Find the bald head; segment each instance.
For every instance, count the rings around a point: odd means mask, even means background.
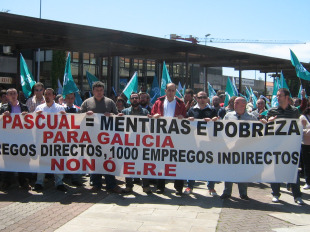
[[[220,103],[220,98],[218,96],[214,96],[212,99],[212,103],[214,107],[218,107]]]
[[[166,96],[169,102],[173,101],[174,97],[175,99],[176,91],[176,85],[173,83],[169,83],[166,85],[165,94],[166,92]]]
[[[258,99],[256,103],[258,111],[260,111],[264,109],[265,107],[265,101],[262,99]]]
[[[237,97],[234,102],[234,108],[235,112],[239,115],[243,115],[245,113],[246,107],[247,102],[245,98],[241,97]]]

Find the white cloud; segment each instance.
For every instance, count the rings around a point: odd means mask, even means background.
[[[211,46],[223,48],[231,50],[240,51],[250,53],[267,56],[286,59],[290,61],[290,53],[289,49],[291,49],[295,54],[301,62],[310,63],[310,41],[305,44],[219,44],[213,45],[215,44],[208,44]],[[242,71],[242,78],[246,78],[254,79],[263,78],[264,80],[265,74],[253,71]],[[234,71],[234,69],[230,68],[223,68],[223,74],[229,76],[239,76],[238,71]],[[266,81],[272,81],[272,78],[268,77]]]
[[[210,46],[219,47],[231,50],[240,51],[244,52],[257,54],[262,55],[273,57],[286,59],[290,60],[290,53],[289,49],[291,49],[296,55],[301,62],[304,62],[309,63],[310,61],[310,42],[305,43],[307,44],[222,44],[218,45],[220,44],[213,45],[215,44],[209,44]]]

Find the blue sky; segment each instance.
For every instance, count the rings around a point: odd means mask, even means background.
[[[208,45],[229,49],[282,58],[290,59],[289,48],[293,50],[299,59],[304,62],[310,62],[310,32],[309,28],[310,16],[309,12],[310,6],[310,0],[203,0],[189,1],[181,0],[175,1],[161,0],[151,1],[133,0],[129,1],[121,0],[117,1],[93,0],[86,1],[72,0],[42,0],[42,18],[47,19],[112,29],[159,37],[168,38],[170,34],[189,35],[200,38],[204,38],[206,34],[211,34],[209,37],[227,39],[270,40],[298,40],[308,42],[304,44],[277,44],[273,45],[261,44],[225,44],[213,43]],[[40,11],[40,0],[0,0],[0,11],[9,10],[9,13],[35,17],[39,17]],[[254,72],[243,72],[243,76],[254,78]],[[224,75],[238,75],[238,73],[233,73],[231,69],[226,69]],[[256,72],[257,77],[265,75]]]

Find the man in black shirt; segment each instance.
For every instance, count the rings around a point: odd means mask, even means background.
[[[216,109],[213,108],[207,103],[208,99],[207,93],[202,91],[197,94],[197,102],[198,102],[195,106],[190,108],[187,113],[188,119],[190,120],[199,119],[203,119],[206,121],[211,121],[211,120],[215,121],[218,119]],[[188,180],[187,183],[188,187],[185,189],[184,194],[191,194],[193,190],[195,182],[195,180]],[[211,181],[208,181],[207,188],[208,186],[209,194],[213,196],[217,195],[217,194],[214,188],[215,182]]]
[[[298,119],[300,115],[299,111],[296,107],[289,105],[289,102],[290,94],[288,90],[284,88],[282,88],[278,90],[277,95],[278,103],[279,103],[278,107],[274,107],[270,109],[269,110],[267,115],[268,121],[269,122],[270,122],[278,118],[289,118],[294,119],[292,118]],[[301,205],[305,204],[301,198],[300,183],[299,175],[297,175],[297,179],[296,183],[291,183],[292,192],[294,199],[294,200],[297,204]],[[272,192],[273,198],[272,197],[272,202],[279,203],[280,191],[280,183],[271,183]],[[264,123],[268,122],[264,119],[260,120]]]

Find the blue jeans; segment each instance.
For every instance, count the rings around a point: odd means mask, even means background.
[[[116,186],[116,180],[114,175],[103,175],[105,177],[106,185],[106,190],[110,190],[115,188]],[[102,178],[102,174],[91,174],[90,177],[90,181],[94,184],[92,185],[98,188],[102,188]]]
[[[290,183],[290,187],[292,188],[292,193],[294,198],[301,197],[302,195],[301,191],[300,190],[300,181],[299,174],[297,174],[297,179],[296,183]],[[280,189],[281,183],[271,183],[272,195],[275,196],[280,197],[281,193],[280,195]]]
[[[191,188],[192,189],[193,189],[195,184],[195,180],[187,180],[187,187]],[[208,181],[207,184],[208,190],[210,190],[214,189],[215,183],[214,181]]]
[[[63,180],[64,174],[54,174],[55,182],[55,186],[58,186],[63,184]],[[35,184],[39,184],[43,186],[44,186],[45,173],[38,173],[37,175],[37,179]]]
[[[231,195],[232,191],[233,182],[225,182],[224,185],[224,190],[223,194],[227,195]],[[236,183],[238,184],[239,194],[240,196],[245,195],[247,195],[247,183]]]

